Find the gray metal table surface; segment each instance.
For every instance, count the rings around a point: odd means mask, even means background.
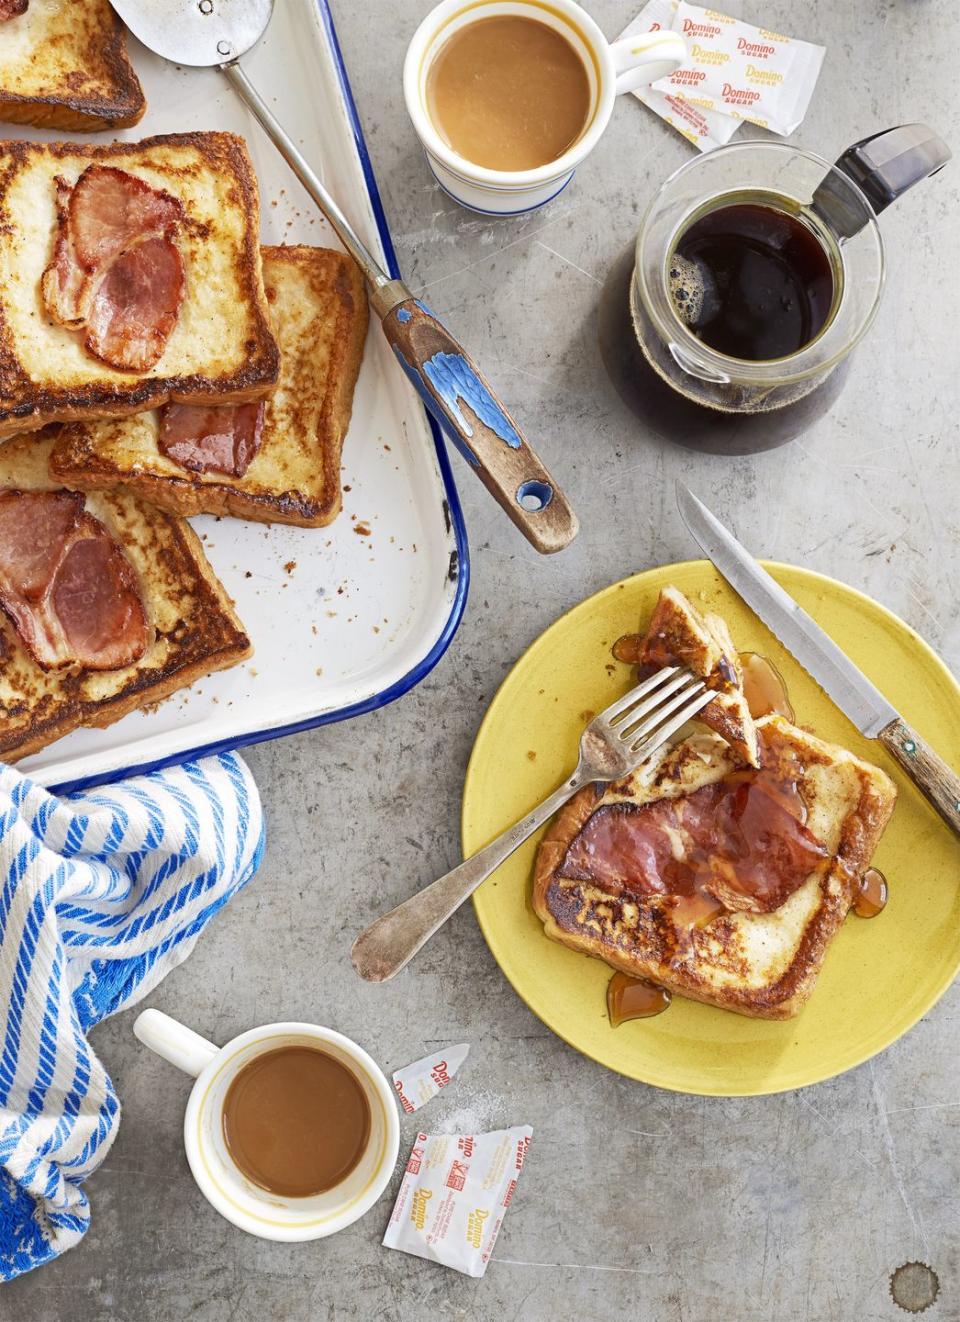
[[[608,134],[560,199],[528,218],[487,222],[445,199],[428,172],[403,109],[400,78],[404,47],[430,0],[334,2],[335,16],[404,273],[483,364],[578,507],[583,529],[573,548],[552,560],[537,558],[458,459],[455,463],[470,534],[474,576],[465,620],[449,652],[425,683],[379,715],[255,748],[248,755],[264,797],[270,840],[261,874],[214,922],[189,959],[148,1000],[220,1042],[257,1023],[294,1018],[325,1022],[360,1040],[388,1071],[440,1044],[469,1040],[473,1053],[456,1084],[401,1127],[405,1153],[421,1119],[432,1132],[532,1123],[532,1153],[485,1279],[477,1282],[379,1245],[398,1179],[363,1221],[325,1242],[285,1246],[251,1238],[216,1215],[191,1181],[180,1126],[190,1081],[136,1044],[128,1011],[92,1035],[124,1101],[119,1140],[88,1185],[93,1225],[81,1246],[0,1292],[0,1318],[219,1322],[461,1318],[477,1321],[634,1318],[641,1322],[892,1322],[906,1315],[890,1296],[890,1273],[910,1260],[929,1264],[940,1278],[930,1322],[960,1320],[960,986],[885,1054],[839,1078],[795,1093],[742,1101],[673,1095],[622,1079],[574,1053],[529,1012],[499,974],[467,907],[393,985],[362,985],[349,966],[349,943],[361,926],[458,860],[460,790],[472,741],[488,701],[515,658],[563,609],[630,572],[693,554],[672,502],[674,477],[687,481],[756,551],[836,576],[876,597],[916,628],[956,671],[960,668],[960,481],[956,451],[960,410],[960,161],[891,209],[882,219],[890,266],[885,302],[835,410],[799,441],[762,457],[727,459],[690,454],[643,436],[608,385],[596,348],[595,309],[602,279],[660,180],[690,156],[691,147],[631,98],[618,105]],[[735,8],[774,29],[824,42],[828,57],[809,114],[792,141],[828,156],[883,126],[922,119],[951,137],[960,121],[960,12],[950,0],[771,0]],[[640,0],[587,0],[608,36],[618,35]]]

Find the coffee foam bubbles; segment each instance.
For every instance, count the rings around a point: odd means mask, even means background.
[[[713,273],[702,263],[675,253],[670,262],[668,273],[668,288],[671,300],[678,315],[683,323],[693,329],[710,321],[719,310],[720,302]]]

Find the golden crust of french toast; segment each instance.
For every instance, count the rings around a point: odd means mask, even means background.
[[[329,524],[341,510],[340,460],[367,331],[368,313],[364,278],[353,260],[341,252],[304,246],[262,248],[264,281],[275,336],[280,348],[280,377],[276,390],[266,402],[261,447],[243,476],[189,472],[158,450],[159,418],[155,411],[119,420],[65,426],[51,454],[51,473],[72,489],[102,489],[120,486],[164,508],[187,516],[203,512],[312,527]]]
[[[884,772],[841,748],[824,742],[775,715],[757,721],[765,763],[772,758],[792,777],[807,810],[806,827],[827,852],[826,863],[808,876],[779,907],[765,913],[724,911],[703,925],[679,923],[667,896],[636,897],[562,875],[567,851],[596,810],[607,804],[649,804],[690,795],[742,766],[732,749],[715,733],[700,729],[622,781],[606,786],[587,786],[556,815],[540,845],[535,864],[532,902],[548,936],[575,950],[601,958],[613,968],[652,981],[677,994],[754,1018],[785,1019],[797,1015],[810,995],[830,943],[843,921],[895,804],[896,790]]]
[[[107,0],[31,0],[26,12],[0,26],[0,120],[72,131],[93,131],[132,126],[142,118],[146,107],[143,91],[127,54],[125,29]]]
[[[262,398],[276,385],[280,355],[270,327],[259,249],[259,196],[253,169],[243,140],[227,132],[164,135],[137,143],[82,144],[0,141],[0,438],[56,422],[130,415],[172,400],[233,403]],[[55,179],[60,176],[72,185],[93,161],[115,166],[180,199],[186,215],[176,238],[185,269],[185,291],[175,326],[157,363],[142,375],[118,370],[91,356],[74,330],[51,322],[42,303],[40,279],[50,260],[57,227]]]
[[[107,526],[122,546],[139,582],[152,638],[140,660],[119,670],[45,672],[32,660],[6,616],[0,615],[0,758],[12,762],[38,750],[80,726],[107,726],[133,710],[154,703],[210,673],[233,665],[251,654],[251,645],[224,589],[216,577],[193,530],[185,521],[120,492],[89,493],[85,509]],[[25,435],[0,446],[0,489],[45,490],[59,487],[47,476],[51,438]]]

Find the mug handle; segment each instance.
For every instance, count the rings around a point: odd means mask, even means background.
[[[133,1031],[139,1041],[173,1065],[196,1078],[210,1062],[219,1054],[220,1048],[165,1013],[153,1008],[142,1011],[133,1025]]]
[[[665,29],[644,33],[636,33],[610,44],[616,78],[615,87],[617,94],[628,93],[673,73],[687,58],[686,41],[677,33]]]

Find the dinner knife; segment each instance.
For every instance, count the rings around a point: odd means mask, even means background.
[[[725,579],[865,737],[878,739],[955,833],[960,834],[960,778],[900,715],[882,694],[799,604],[763,569],[725,527],[686,486],[677,481],[677,499],[681,516],[692,536]]]

